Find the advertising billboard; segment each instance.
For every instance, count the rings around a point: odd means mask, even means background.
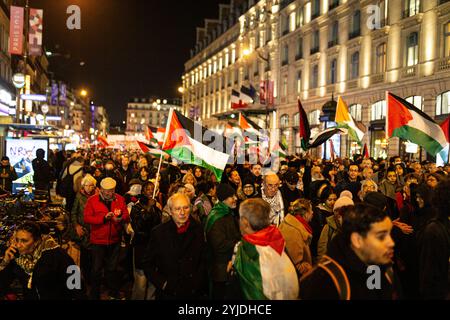
[[[13,193],[25,187],[29,183],[33,183],[33,176],[34,174],[32,166],[32,161],[36,156],[36,150],[41,149],[45,150],[45,158],[47,161],[48,151],[48,140],[44,139],[6,139],[6,156],[9,157],[11,166],[13,166],[19,178],[13,182]]]

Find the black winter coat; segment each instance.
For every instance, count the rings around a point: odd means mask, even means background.
[[[134,231],[134,236],[132,242],[134,249],[135,268],[140,269],[143,269],[142,263],[150,237],[152,229],[161,224],[161,219],[162,215],[161,211],[154,205],[149,207],[145,207],[141,202],[137,202],[132,208],[130,215],[131,220],[131,224]]]
[[[191,218],[188,230],[182,234],[178,234],[176,224],[171,220],[158,226],[152,230],[149,242],[143,262],[143,266],[146,277],[156,288],[156,299],[198,299],[205,298],[207,294],[206,250],[203,230],[200,224]],[[163,285],[167,281],[165,289],[163,291]]]
[[[376,289],[370,290],[367,285],[367,281],[371,274],[367,273],[367,265],[361,261],[351,248],[346,244],[342,235],[337,235],[331,242],[329,248],[328,255],[342,266],[345,271],[349,281],[351,292],[350,300],[391,300],[395,297],[394,292],[397,292],[389,281],[385,275],[386,267],[380,265],[381,273],[381,289]],[[327,272],[321,268],[316,268],[312,273],[301,280],[300,287],[300,298],[306,300],[338,300],[339,296],[336,286]],[[394,279],[394,285],[397,285],[397,279]]]
[[[37,158],[32,161],[32,163],[34,174],[34,184],[36,189],[43,190],[48,190],[50,187],[50,183],[54,178],[52,169],[48,163],[45,159],[41,159]]]
[[[64,300],[85,299],[83,284],[80,290],[75,289],[69,290],[67,286],[68,278],[75,273],[67,273],[69,266],[75,265],[74,261],[65,251],[60,248],[56,248],[42,253],[41,257],[34,267],[32,278],[32,289],[27,288],[29,277],[22,268],[21,268],[13,261],[9,263],[7,267],[0,272],[0,295],[5,294],[14,279],[18,279],[22,286],[25,300]]]

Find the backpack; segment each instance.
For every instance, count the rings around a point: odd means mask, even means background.
[[[74,186],[73,177],[84,168],[82,167],[77,170],[72,174],[69,173],[69,169],[70,165],[69,164],[63,172],[66,171],[66,176],[62,179],[61,180],[57,187],[57,193],[63,197],[67,198],[68,197],[72,194],[74,193],[73,188]]]
[[[340,264],[330,257],[326,255],[324,255],[321,261],[316,267],[323,269],[329,275],[337,289],[339,296],[339,300],[350,300],[351,296],[351,289],[349,281],[347,275],[345,271]],[[385,275],[389,283],[393,284],[394,276],[392,268],[387,268]]]

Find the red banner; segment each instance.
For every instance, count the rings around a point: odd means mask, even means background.
[[[10,15],[10,36],[9,49],[9,53],[13,55],[23,55],[23,36],[24,14],[24,7],[11,6]]]
[[[42,55],[42,49],[43,27],[43,10],[30,8],[29,31],[29,56],[38,56]]]
[[[267,81],[267,99],[269,107],[274,105],[274,82],[272,81]]]
[[[259,94],[260,104],[265,105],[267,100],[266,94],[267,90],[266,83],[268,82],[264,81],[261,81],[260,84],[260,92]]]

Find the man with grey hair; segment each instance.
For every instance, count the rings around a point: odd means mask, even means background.
[[[245,298],[251,300],[293,300],[298,298],[299,288],[298,279],[295,267],[290,259],[285,252],[285,241],[281,233],[276,226],[272,225],[270,221],[270,213],[271,209],[268,203],[261,199],[254,198],[244,201],[240,207],[240,228],[243,239],[235,246],[235,253],[232,259],[232,265],[234,270],[239,278],[242,292]]]
[[[187,195],[179,193],[176,193],[169,198],[168,203],[169,213],[172,219],[154,228],[150,234],[150,239],[142,263],[145,274],[147,278],[156,288],[155,299],[160,300],[187,299],[198,299],[205,298],[207,293],[206,248],[202,226],[191,217],[192,206]]]
[[[280,189],[280,180],[277,174],[273,172],[267,172],[263,179],[263,184],[261,188],[261,198],[269,204],[271,209],[270,214],[270,220],[273,225],[279,226],[284,219],[285,211],[283,199]]]

